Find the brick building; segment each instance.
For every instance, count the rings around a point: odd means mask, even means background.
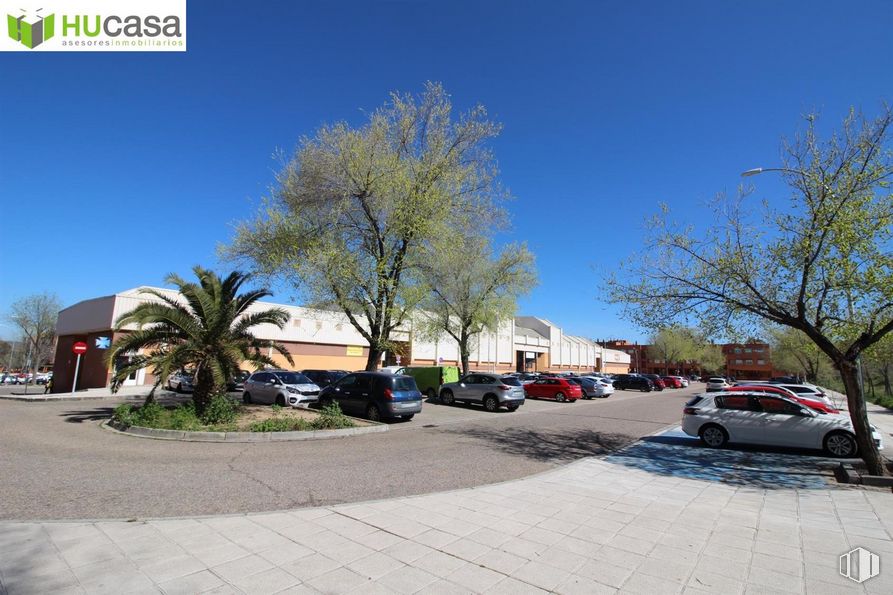
[[[667,363],[661,359],[652,357],[649,353],[647,344],[631,343],[625,340],[616,339],[598,343],[604,347],[627,353],[630,357],[630,371],[646,374],[666,374],[668,369],[670,375],[682,375],[716,373],[739,379],[765,379],[784,374],[773,367],[771,357],[771,347],[767,344],[758,342],[726,344],[720,345],[725,359],[725,370],[704,370],[698,361],[671,362]]]

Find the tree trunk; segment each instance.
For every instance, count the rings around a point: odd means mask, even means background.
[[[884,461],[871,437],[871,431],[868,419],[864,396],[860,386],[858,369],[855,362],[845,359],[836,362],[839,373],[845,387],[849,411],[861,457],[865,463],[869,474],[876,475],[888,475]]]
[[[380,362],[383,351],[379,345],[370,345],[365,371],[378,371]]]
[[[461,375],[464,376],[469,373],[469,364],[470,356],[469,341],[470,337],[463,328],[458,341],[458,345],[460,354]]]
[[[893,396],[893,388],[891,388],[890,370],[888,365],[884,365],[881,370],[883,380],[884,390],[886,396]]]
[[[211,372],[204,367],[200,367],[196,373],[193,390],[193,401],[197,415],[202,416],[211,400],[215,386],[214,378]]]

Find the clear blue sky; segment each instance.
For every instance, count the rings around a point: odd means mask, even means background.
[[[797,130],[804,112],[820,109],[828,125],[838,122],[851,104],[874,114],[883,100],[893,100],[893,1],[581,2],[268,2],[264,5],[188,0],[188,53],[1,53],[0,134],[0,314],[17,298],[42,291],[56,291],[65,305],[143,284],[160,284],[166,272],[188,273],[194,263],[218,267],[215,246],[230,239],[233,222],[251,215],[272,179],[274,149],[292,149],[299,137],[332,120],[362,121],[362,111],[382,104],[390,90],[419,91],[426,80],[442,81],[459,108],[481,101],[505,127],[494,147],[505,183],[513,190],[513,231],[503,239],[526,239],[537,255],[541,284],[521,305],[521,313],[548,317],[571,333],[597,337],[641,338],[640,331],[619,320],[612,309],[598,302],[600,272],[614,267],[640,240],[644,219],[662,200],[695,225],[708,224],[702,205],[718,191],[734,191],[745,168],[777,164],[779,137]],[[761,195],[782,197],[782,189],[767,175],[755,180]],[[273,298],[286,303],[294,297],[283,291]],[[9,325],[0,326],[0,337],[12,335]]]

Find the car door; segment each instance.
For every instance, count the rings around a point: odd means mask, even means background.
[[[374,377],[368,374],[357,374],[355,383],[351,390],[350,403],[351,410],[356,412],[359,415],[365,415],[368,405],[383,395],[375,393],[373,383]]]
[[[535,398],[542,398],[545,394],[547,379],[538,379],[533,382],[525,387],[528,395]]]
[[[476,374],[469,374],[460,378],[455,386],[454,395],[455,400],[460,401],[465,401],[468,397],[470,392],[469,385],[473,384],[476,380]]]
[[[467,399],[471,402],[482,403],[484,395],[491,392],[496,392],[493,390],[498,381],[494,377],[484,374],[480,374],[474,376],[474,383],[467,385]]]
[[[259,403],[272,403],[275,396],[270,393],[272,393],[271,389],[273,377],[271,373],[259,373],[261,374],[256,374],[252,382],[250,393],[253,401]]]
[[[358,378],[358,374],[349,374],[333,384],[330,391],[327,395],[327,398],[331,398],[332,402],[337,402],[343,413],[356,413],[355,408],[357,404],[355,396]]]
[[[770,396],[760,397],[756,399],[761,411],[762,437],[766,444],[806,448],[817,448],[820,442],[817,437],[818,427],[812,416],[803,414],[802,407],[785,400]]]
[[[729,433],[731,442],[761,443],[763,430],[762,419],[762,413],[758,409],[753,397],[746,394],[740,395],[724,395],[715,399],[717,420]]]

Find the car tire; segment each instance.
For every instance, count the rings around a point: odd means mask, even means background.
[[[402,416],[402,418],[404,421],[408,421],[412,420],[415,414],[410,414]]]
[[[381,415],[380,410],[377,405],[371,403],[366,410],[366,418],[370,420],[376,422],[381,421]]]
[[[437,395],[436,391],[432,388],[429,388],[427,392],[426,391],[426,396],[431,400],[433,401],[437,399]]]
[[[589,396],[584,396],[583,398],[586,400],[590,400],[592,398]]]
[[[251,393],[245,392],[243,395],[243,403],[246,404],[251,404],[252,402],[252,398],[250,394]]]
[[[555,394],[555,400],[559,402],[563,403],[567,401],[567,399],[563,393],[559,392]]]
[[[847,432],[841,431],[830,432],[824,439],[823,446],[826,453],[836,458],[851,458],[856,456],[858,452],[858,445],[853,435]]]
[[[483,405],[486,410],[490,412],[494,412],[498,411],[499,407],[499,402],[497,397],[493,395],[484,396]]]
[[[703,444],[711,448],[722,448],[727,444],[729,437],[725,429],[716,424],[706,424],[699,429],[699,437]]]
[[[286,401],[284,396],[280,394],[279,396],[278,394],[275,400],[275,404],[281,407],[285,407],[286,405]]]
[[[182,384],[183,383],[178,383],[178,384],[175,390],[176,393],[181,394],[183,393]]]
[[[441,393],[440,399],[444,405],[454,405],[455,401],[454,396],[451,390],[447,389]]]

